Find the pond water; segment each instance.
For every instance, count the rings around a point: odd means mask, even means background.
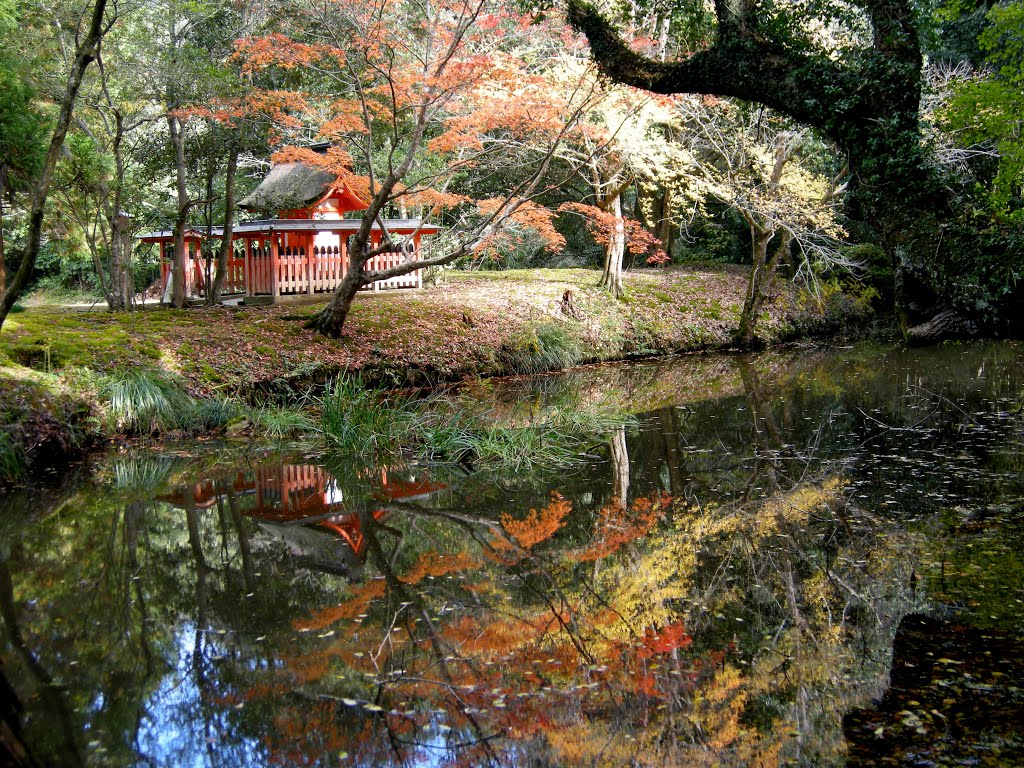
[[[340,457],[318,458],[272,446],[203,443],[121,451],[71,474],[58,485],[0,498],[0,594],[3,719],[40,765],[271,765],[610,765],[1024,765],[1022,669],[1024,616],[1024,346],[993,342],[915,351],[873,346],[752,356],[711,356],[583,369],[559,376],[478,383],[471,392],[503,415],[528,419],[555,408],[627,406],[636,420],[595,443],[577,465],[527,474],[441,465],[369,466]]]

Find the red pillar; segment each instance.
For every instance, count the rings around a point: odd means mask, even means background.
[[[277,234],[272,232],[270,236],[271,264],[271,295],[275,303],[280,296],[279,273],[279,255],[278,238]]]

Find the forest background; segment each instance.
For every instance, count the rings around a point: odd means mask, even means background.
[[[383,2],[276,0],[243,5],[218,0],[41,4],[0,0],[0,197],[3,201],[0,246],[0,323],[27,289],[102,295],[111,310],[125,310],[157,276],[156,253],[132,243],[137,232],[174,227],[180,255],[184,230],[228,224],[236,217],[235,202],[267,173],[271,160],[299,159],[328,167],[369,203],[357,269],[315,323],[326,335],[340,334],[354,291],[380,277],[361,268],[372,255],[366,235],[378,215],[420,216],[446,227],[424,256],[433,267],[603,266],[602,285],[618,297],[623,266],[704,260],[750,264],[750,279],[738,336],[748,342],[776,274],[802,280],[811,288],[840,283],[872,291],[910,324],[939,315],[958,332],[1015,333],[1021,320],[1020,254],[1024,249],[1022,110],[1024,10],[1016,3],[791,2],[774,4],[661,2],[609,3],[596,10],[572,6],[573,21],[595,42],[585,14],[598,11],[613,24],[626,49],[654,62],[695,62],[730,39],[786,57],[833,63],[836,72],[866,72],[865,88],[892,80],[891,93],[910,82],[911,119],[899,112],[859,144],[825,121],[814,127],[786,115],[811,114],[799,99],[814,89],[796,82],[792,105],[776,94],[756,102],[662,86],[658,95],[614,81],[647,82],[605,61],[599,71],[584,38],[567,25],[565,10],[497,1]],[[856,102],[859,88],[841,80],[821,86],[833,111]],[[877,20],[903,18],[898,45]],[[900,72],[888,52],[910,47],[910,63]],[[319,140],[333,145],[324,156],[302,149]],[[898,176],[907,189],[885,189]],[[762,78],[775,73],[767,55]]]

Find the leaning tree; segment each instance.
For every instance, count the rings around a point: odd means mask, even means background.
[[[922,39],[917,9],[910,0],[856,0],[823,4],[813,21],[799,5],[764,4],[751,0],[714,0],[715,30],[708,45],[675,61],[656,60],[638,53],[623,41],[614,25],[585,0],[568,0],[568,21],[588,38],[594,58],[603,72],[616,81],[664,94],[685,92],[738,98],[768,106],[822,132],[846,153],[851,174],[852,213],[871,227],[893,262],[904,309],[911,312],[910,321],[926,318],[948,304],[966,316],[988,306],[988,318],[1012,316],[1009,300],[996,308],[986,299],[998,293],[979,276],[974,285],[964,275],[979,275],[979,265],[998,257],[984,252],[985,244],[957,222],[953,191],[926,148],[919,122],[923,60]],[[829,25],[845,28],[846,45],[838,49],[819,32]],[[1013,290],[1006,298],[1015,303],[1020,299]]]

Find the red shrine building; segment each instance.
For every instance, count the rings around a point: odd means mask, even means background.
[[[348,272],[348,240],[361,226],[360,218],[344,218],[350,212],[363,210],[368,206],[331,172],[299,162],[273,164],[268,175],[251,194],[239,201],[238,208],[252,212],[277,211],[277,218],[257,219],[236,224],[232,233],[233,246],[223,290],[224,295],[241,294],[253,303],[272,303],[285,296],[312,295],[332,292]],[[386,233],[394,247],[372,258],[366,265],[367,270],[383,270],[408,260],[419,260],[422,236],[435,234],[439,228],[416,219],[382,219],[372,225],[371,247],[379,247]],[[223,228],[215,227],[210,230],[192,228],[186,231],[186,296],[204,296],[215,271],[215,255],[201,253],[203,240],[223,238]],[[166,297],[173,256],[173,231],[165,230],[140,236],[142,242],[157,244],[160,254],[161,273],[160,294]],[[364,290],[422,288],[422,276],[419,269],[411,273],[372,284]],[[311,146],[315,151],[326,152],[328,143]]]

